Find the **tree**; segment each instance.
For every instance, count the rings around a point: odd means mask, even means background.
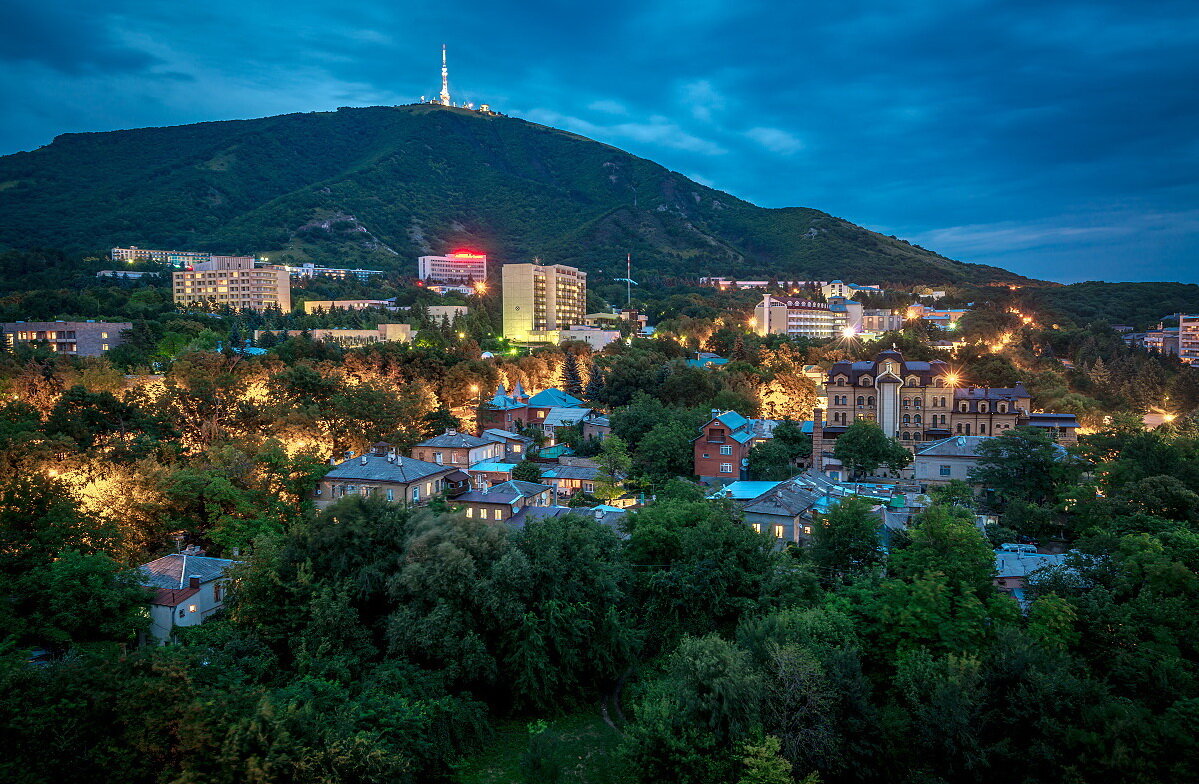
[[[872,511],[870,500],[855,496],[843,499],[827,514],[820,517],[813,527],[813,543],[809,554],[817,567],[822,571],[826,581],[834,584],[842,579],[871,574],[881,563],[883,559],[880,538],[881,519]]]
[[[910,531],[910,540],[907,546],[892,553],[891,569],[902,578],[911,579],[933,572],[944,574],[951,586],[961,585],[985,595],[990,595],[995,568],[995,556],[991,546],[975,524],[971,513],[959,507],[949,507],[933,505],[919,515]]]
[[[775,439],[769,439],[761,442],[752,447],[747,457],[748,461],[747,472],[749,480],[762,481],[779,481],[787,479],[795,475],[796,471],[791,462],[790,451],[785,444]]]
[[[779,738],[767,735],[761,742],[744,744],[743,749],[743,759],[744,770],[737,784],[793,784],[792,765],[781,754],[781,744]]]
[[[603,440],[600,453],[594,458],[600,469],[596,478],[595,495],[608,504],[621,494],[621,483],[627,476],[633,463],[625,443],[618,435],[612,434]]]
[[[850,469],[854,475],[869,474],[884,465],[894,470],[902,469],[912,462],[912,454],[894,438],[886,436],[881,427],[871,420],[859,419],[852,424],[835,441],[834,456]]]
[[[565,351],[562,375],[563,391],[576,397],[582,397],[583,393],[583,388],[580,376],[580,371],[577,356],[569,351]]]
[[[512,478],[516,480],[528,482],[539,483],[542,478],[542,472],[539,466],[535,463],[527,459],[524,459],[512,469]]]
[[[1061,447],[1048,435],[1038,428],[1018,427],[993,438],[985,439],[977,448],[978,460],[968,475],[970,483],[981,486],[991,493],[995,502],[1001,509],[1013,501],[1025,501],[1036,504],[1043,504],[1053,500],[1057,487],[1071,472],[1072,465]]]
[[[689,477],[693,475],[693,453],[692,441],[696,437],[694,429],[678,421],[666,421],[652,427],[640,441],[635,451],[636,463],[640,470],[648,476],[657,479],[663,479],[682,476]]]
[[[598,402],[603,400],[605,395],[606,389],[604,375],[602,370],[599,365],[593,363],[590,368],[588,380],[586,387],[582,396],[585,400],[592,402]]]

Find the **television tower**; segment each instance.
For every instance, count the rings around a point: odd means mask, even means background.
[[[446,45],[443,43],[442,52],[441,81],[441,90],[438,102],[444,106],[452,106],[451,102],[448,84],[448,70],[446,56]]]

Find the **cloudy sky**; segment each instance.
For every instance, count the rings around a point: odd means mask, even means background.
[[[455,99],[490,102],[496,109],[606,141],[763,206],[813,206],[963,260],[993,263],[1036,277],[1060,280],[1199,280],[1199,4],[1192,0],[943,0],[831,0],[819,3],[724,0],[576,2],[572,0],[393,2],[163,2],[46,0],[8,4],[0,36],[0,154],[42,146],[59,133],[185,123],[364,105],[408,103],[439,90],[439,46],[448,43]]]

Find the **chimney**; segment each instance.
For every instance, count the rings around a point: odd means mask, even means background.
[[[454,435],[458,432],[456,428],[446,428],[445,431],[445,435]]]
[[[199,589],[200,585],[200,577],[197,575],[189,575],[188,580],[188,587],[191,589]]]
[[[368,464],[368,459],[367,455],[364,454],[360,459],[360,465],[364,466]]]

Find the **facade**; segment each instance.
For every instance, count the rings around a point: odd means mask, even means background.
[[[154,271],[139,271],[119,269],[117,270],[101,270],[97,271],[96,276],[102,278],[108,277],[131,280],[136,280],[145,277],[160,277],[161,273]]]
[[[995,573],[994,584],[999,591],[1010,595],[1020,604],[1022,609],[1027,610],[1033,598],[1028,590],[1027,578],[1039,569],[1063,566],[1066,559],[1066,554],[1039,553],[1034,545],[1009,543],[1003,544],[995,551]]]
[[[463,510],[468,518],[509,523],[525,514],[526,507],[551,507],[554,501],[554,492],[552,487],[546,484],[510,480],[493,486],[486,490],[474,490],[457,496],[452,499],[453,506]]]
[[[978,459],[977,450],[980,444],[991,436],[971,436],[959,435],[939,440],[916,450],[913,463],[915,481],[926,486],[940,486],[954,480],[968,481],[969,472],[976,464]]]
[[[593,351],[599,351],[610,344],[621,340],[621,331],[580,325],[576,325],[567,329],[558,331],[558,342],[573,341],[585,342]]]
[[[744,521],[760,533],[768,533],[779,543],[806,545],[810,543],[812,535],[812,511],[821,497],[798,481],[789,480],[779,483],[743,505],[742,510]]]
[[[901,331],[905,325],[905,313],[890,309],[871,308],[863,310],[860,331],[870,333],[882,333],[892,331]]]
[[[311,314],[323,311],[330,311],[334,309],[353,310],[362,310],[372,308],[390,308],[394,306],[391,300],[359,299],[361,300],[311,300],[303,302],[304,314]]]
[[[487,255],[465,252],[455,252],[445,256],[426,255],[418,258],[418,279],[426,281],[434,281],[442,283],[487,283]]]
[[[430,498],[446,489],[453,481],[449,475],[460,472],[453,466],[427,462],[400,455],[386,443],[379,443],[360,457],[351,457],[333,467],[319,482],[315,501],[316,508],[323,509],[345,496],[355,494],[384,498],[389,501],[416,505],[426,503]]]
[[[150,636],[161,645],[174,639],[175,628],[199,625],[223,607],[228,581],[228,570],[238,562],[184,552],[165,556],[140,566],[138,571],[140,584],[152,589],[154,594],[150,601]]]
[[[330,268],[307,263],[300,266],[284,266],[291,278],[304,279],[302,278],[325,277],[339,279],[349,279],[353,278],[362,281],[367,281],[370,277],[385,275],[384,271],[377,270],[340,268]]]
[[[181,306],[223,305],[236,309],[264,310],[275,306],[285,313],[291,310],[290,278],[286,268],[277,266],[255,266],[253,258],[214,256],[208,261],[194,263],[189,269],[172,272],[174,304]]]
[[[587,294],[586,273],[564,265],[540,265],[531,263],[505,264],[502,269],[503,293],[503,331],[506,339],[524,342],[560,342],[560,331],[583,323]]]
[[[188,266],[209,261],[215,257],[211,254],[206,252],[170,250],[146,249],[134,246],[127,248],[112,248],[111,257],[114,262],[134,263],[141,261],[148,261],[180,267]],[[243,257],[216,257],[223,258],[248,259],[252,264],[253,256]]]
[[[552,486],[558,499],[564,500],[580,492],[590,494],[594,493],[599,474],[599,468],[590,460],[580,458],[572,460],[568,463],[562,463],[542,470],[542,481]]]
[[[485,428],[480,432],[480,437],[494,441],[503,445],[505,459],[513,459],[518,461],[524,458],[534,443],[533,439],[505,430],[497,428]]]
[[[443,306],[428,306],[426,310],[430,318],[437,322],[447,322],[451,324],[459,317],[465,317],[469,311],[468,306],[448,305]]]
[[[411,451],[411,458],[440,465],[451,465],[464,468],[486,461],[502,460],[506,452],[506,446],[502,441],[480,437],[461,432],[455,429],[447,429],[444,433],[416,444]]]
[[[20,322],[0,323],[5,344],[9,349],[21,344],[47,343],[53,352],[74,356],[99,356],[123,342],[122,333],[132,328],[132,324],[125,322],[97,322],[93,321],[75,322],[62,321],[42,322]]]
[[[314,340],[331,342],[344,347],[351,347],[383,342],[409,342],[411,338],[411,327],[407,324],[380,324],[374,329],[340,329],[282,330],[254,330],[254,340],[258,341],[263,335],[269,332],[282,339],[306,333]]]
[[[1192,365],[1199,365],[1199,314],[1179,314],[1178,344],[1178,355],[1183,362]]]
[[[915,453],[924,443],[959,435],[995,436],[1018,426],[1051,427],[1054,438],[1063,444],[1076,440],[1077,421],[1074,416],[1031,412],[1031,394],[1020,384],[1012,388],[961,387],[959,378],[944,361],[907,361],[896,349],[888,349],[869,361],[836,362],[829,371],[825,389],[828,402],[827,418],[817,409],[813,432],[814,466],[820,471],[839,464],[832,456],[835,439],[857,419],[876,421],[885,432]]]
[[[735,411],[727,411],[722,413],[716,413],[701,429],[701,435],[693,441],[693,457],[694,473],[704,482],[727,482],[744,479],[747,466],[749,452],[756,443],[770,438],[769,430],[761,424],[770,420],[750,420]]]
[[[548,388],[530,397],[525,392],[522,384],[518,382],[510,395],[501,384],[492,398],[481,405],[478,414],[478,421],[480,428],[487,429],[491,428],[510,431],[518,430],[523,426],[540,426],[553,408],[570,408],[587,409],[583,401],[556,388]]]
[[[965,309],[936,309],[927,307],[923,305],[913,305],[907,313],[913,318],[918,318],[944,329],[955,329],[957,321],[969,311]]]
[[[753,325],[759,335],[782,334],[791,336],[817,338],[829,338],[840,337],[849,327],[849,315],[844,307],[837,308],[833,304],[790,297],[777,297],[767,294],[756,307]]]

